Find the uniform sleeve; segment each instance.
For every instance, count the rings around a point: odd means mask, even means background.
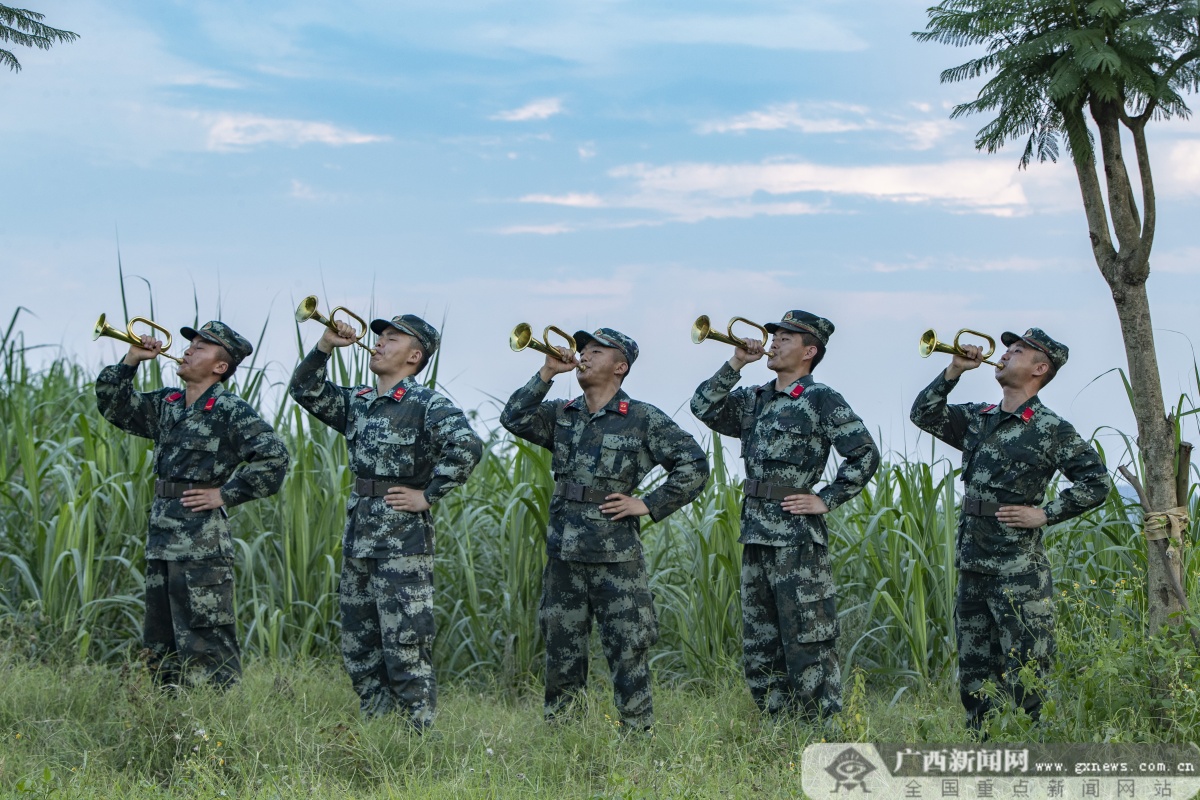
[[[239,402],[230,421],[230,439],[238,449],[240,464],[221,488],[221,494],[226,506],[231,508],[249,500],[265,498],[278,492],[284,480],[289,462],[289,454],[283,441],[248,403]]]
[[[500,424],[512,434],[547,449],[553,449],[555,420],[558,403],[543,401],[552,384],[542,381],[539,374],[535,374],[527,384],[515,391],[506,404],[500,416]]]
[[[157,439],[160,403],[165,390],[146,393],[134,391],[133,380],[138,367],[119,363],[102,369],[95,383],[97,406],[104,418],[117,427],[129,433],[145,438]]]
[[[713,376],[704,382],[696,389],[690,404],[693,414],[708,427],[718,433],[733,437],[741,437],[741,420],[747,403],[752,402],[753,396],[752,392],[745,390],[733,392],[733,387],[741,380],[741,373],[733,368],[726,362]]]
[[[438,453],[431,480],[424,493],[426,500],[431,504],[435,503],[455,488],[465,483],[482,456],[482,442],[474,432],[462,411],[452,405],[447,398],[437,394],[430,404],[426,418],[434,445]]]
[[[1055,465],[1072,484],[1042,508],[1047,516],[1047,524],[1053,524],[1070,519],[1102,504],[1110,491],[1111,482],[1104,464],[1097,451],[1081,437],[1071,425],[1064,422],[1056,435],[1054,458]]]
[[[709,467],[706,455],[694,438],[664,413],[654,408],[651,412],[647,443],[654,461],[667,471],[666,479],[643,499],[653,519],[659,521],[696,499],[703,490],[709,476]]]
[[[880,454],[877,446],[862,420],[837,392],[827,391],[821,405],[820,423],[822,431],[843,460],[833,481],[821,489],[818,495],[831,511],[861,493],[880,465]]]
[[[330,356],[314,347],[300,363],[295,370],[289,384],[289,393],[299,405],[325,424],[340,433],[345,433],[348,412],[350,389],[337,386],[326,379],[326,367]]]
[[[948,380],[943,371],[919,394],[914,402],[910,415],[911,421],[921,429],[930,433],[943,442],[961,450],[969,419],[966,405],[948,405],[948,394],[958,384],[958,380]]]

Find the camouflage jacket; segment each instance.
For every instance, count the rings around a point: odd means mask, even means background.
[[[776,390],[774,381],[752,388],[733,389],[742,375],[727,363],[697,388],[690,405],[694,414],[716,433],[739,437],[747,478],[797,488],[811,488],[818,482],[827,463],[831,446],[844,458],[833,481],[816,493],[832,511],[860,493],[880,465],[879,451],[867,428],[838,392],[806,375],[782,391]],[[784,511],[780,502],[746,496],[741,512],[741,543],[791,547],[802,543],[805,536],[822,545],[828,545],[825,515],[794,515]]]
[[[423,490],[425,497],[432,505],[465,482],[481,458],[482,444],[463,413],[442,395],[409,376],[381,396],[373,386],[339,387],[326,380],[327,355],[315,348],[297,365],[288,390],[299,405],[346,438],[351,472],[358,478],[385,479]],[[359,496],[352,488],[347,505],[347,521],[343,542],[343,555],[359,559],[433,553],[433,529],[431,512],[415,513],[390,509],[383,497]]]
[[[542,401],[552,385],[536,375],[510,397],[499,420],[510,433],[553,452],[552,469],[556,482],[578,483],[597,490],[630,495],[656,464],[668,472],[664,481],[642,498],[656,522],[694,500],[702,492],[708,477],[708,460],[694,438],[657,407],[633,400],[621,389],[601,410],[591,415],[583,395],[568,401]],[[600,512],[598,504],[571,500],[556,495],[551,498],[547,551],[550,556],[570,561],[608,563],[634,560],[641,556],[640,521],[636,516],[613,522]]]
[[[182,389],[165,388],[150,392],[136,392],[132,382],[138,368],[120,363],[104,368],[95,382],[97,405],[104,417],[121,430],[155,441],[154,474],[162,480],[219,486],[226,508],[277,493],[284,479],[290,457],[282,440],[251,405],[217,382],[188,407]],[[155,497],[151,507],[146,558],[175,561],[234,556],[226,509],[196,512],[186,509],[179,498]]]
[[[1014,413],[1003,412],[998,405],[979,403],[948,405],[948,395],[958,382],[945,379],[943,371],[917,398],[910,414],[914,424],[963,452],[961,476],[966,496],[1003,504],[1042,506],[1049,481],[1058,470],[1073,484],[1042,508],[1050,524],[1067,520],[1103,503],[1111,485],[1104,465],[1096,450],[1083,440],[1072,426],[1040,402],[1036,394]],[[1020,529],[1006,526],[994,517],[960,515],[957,536],[956,564],[960,569],[995,575],[1018,575],[1049,567],[1042,543],[1043,529]]]

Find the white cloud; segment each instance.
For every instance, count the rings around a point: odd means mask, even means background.
[[[824,166],[800,161],[781,161],[735,164],[687,163],[658,167],[642,164],[619,167],[609,172],[612,177],[629,179],[634,183],[637,193],[645,197],[685,199],[701,197],[714,201],[747,202],[760,193],[773,196],[803,193],[856,196],[899,202],[925,203],[936,202],[961,210],[1006,216],[1026,210],[1028,202],[1013,164],[990,159],[952,161],[935,164],[867,166],[859,167]]]
[[[606,202],[596,194],[586,193],[569,193],[564,195],[533,194],[521,197],[519,202],[555,205],[578,208],[598,208],[606,206]]]
[[[547,119],[563,112],[561,98],[542,98],[515,109],[499,112],[491,116],[490,119],[511,122],[521,122]]]
[[[1187,247],[1150,255],[1151,272],[1156,272],[1191,275],[1200,273],[1200,247]]]
[[[871,116],[868,109],[862,106],[840,103],[801,104],[794,102],[769,105],[765,109],[703,123],[696,129],[700,133],[744,133],[752,131],[794,131],[806,134],[834,134],[865,131],[876,131],[895,134],[901,137],[908,148],[916,150],[929,150],[958,127],[954,122],[939,119],[913,120],[891,116],[880,119]]]
[[[1194,195],[1200,193],[1200,138],[1187,138],[1175,142],[1167,149],[1165,164],[1154,169],[1156,189],[1166,195]]]
[[[288,119],[271,118],[257,115],[224,113],[215,115],[202,115],[208,128],[207,149],[215,151],[229,151],[246,149],[256,146],[274,144],[296,147],[304,144],[317,143],[332,146],[363,144],[386,141],[389,137],[359,133],[327,123]]]
[[[872,262],[866,267],[866,271],[884,274],[906,272],[931,272],[1000,273],[1051,272],[1060,273],[1065,272],[1080,271],[1080,264],[1064,262],[1059,260],[1022,257],[1010,257],[999,259],[973,259],[969,260],[960,258],[935,260],[928,258],[917,258],[905,261]]]
[[[527,234],[540,235],[555,235],[574,231],[577,228],[565,224],[555,223],[556,224],[536,225],[515,225],[502,227],[495,230],[495,233],[503,235],[523,235]]]
[[[588,142],[578,146],[577,151],[581,160],[588,160],[596,156],[597,151],[593,142]]]

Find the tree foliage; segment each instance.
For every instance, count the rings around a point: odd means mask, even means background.
[[[16,45],[47,50],[55,43],[68,43],[78,39],[78,34],[54,28],[42,23],[44,14],[0,4],[0,42],[10,42]],[[19,61],[11,51],[0,48],[0,65],[8,66],[13,72],[19,72],[21,68]]]
[[[941,73],[941,82],[955,82],[992,75],[975,100],[955,106],[953,118],[994,111],[997,115],[977,133],[976,146],[992,154],[1008,140],[1026,140],[1020,163],[1058,159],[1060,136],[1076,159],[1091,162],[1094,143],[1084,115],[1091,102],[1116,105],[1128,127],[1153,119],[1190,114],[1182,95],[1200,89],[1200,3],[1195,0],[1145,0],[1139,3],[1122,0],[946,0],[929,11],[929,29],[913,34],[917,39],[964,47],[982,46],[986,53]]]

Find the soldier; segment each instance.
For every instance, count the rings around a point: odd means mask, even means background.
[[[588,642],[594,615],[613,681],[614,699],[625,730],[649,731],[654,723],[647,650],[657,639],[657,625],[639,533],[641,515],[659,521],[699,496],[709,475],[706,456],[694,439],[657,407],[631,399],[621,387],[640,350],[633,339],[608,327],[591,333],[575,332],[580,359],[562,360],[549,355],[537,374],[509,398],[499,421],[509,432],[553,452],[552,468],[556,482],[551,506],[539,623],[546,645],[545,716],[548,721],[563,713],[586,684],[588,673]],[[576,369],[583,395],[565,403],[544,400],[554,376]],[[642,499],[630,495],[656,464],[667,470],[666,479]]]
[[[344,662],[364,715],[377,716],[391,712],[404,713],[417,733],[433,724],[438,690],[430,656],[435,630],[433,605],[434,535],[431,506],[465,481],[481,457],[482,445],[463,414],[446,397],[415,380],[439,346],[440,335],[429,323],[412,314],[373,320],[371,329],[378,337],[368,368],[378,377],[374,386],[339,387],[326,380],[326,365],[333,348],[354,344],[356,332],[345,322],[336,322],[337,334],[327,328],[313,350],[297,365],[288,390],[298,404],[346,438],[353,481],[343,542],[343,563],[339,592],[342,621],[341,643]]]
[[[775,380],[754,388],[732,389],[740,380],[740,369],[764,356],[763,343],[747,338],[715,375],[699,386],[691,401],[692,412],[716,433],[739,437],[746,471],[741,522],[744,639],[743,668],[753,699],[760,710],[771,715],[794,714],[809,722],[841,711],[841,678],[835,641],[839,631],[825,514],[858,495],[879,466],[879,452],[868,430],[839,393],[813,380],[811,373],[822,360],[834,326],[829,320],[795,309],[778,323],[764,326],[773,336],[766,366],[777,374]],[[827,463],[831,444],[844,459],[833,481],[814,494],[812,489]]]
[[[247,501],[276,494],[284,479],[289,459],[285,445],[251,405],[223,387],[253,348],[247,340],[221,321],[210,321],[197,330],[184,326],[180,333],[191,341],[177,372],[186,389],[166,388],[146,393],[134,391],[133,380],[139,364],[160,354],[162,342],[144,335],[120,363],[105,368],[95,381],[97,404],[105,419],[123,430],[155,441],[155,498],[151,507],[146,549],[144,642],[152,675],[159,684],[173,686],[198,682],[198,674],[224,688],[240,678],[240,658],[233,603],[233,549],[226,510]]]
[[[955,615],[960,691],[969,727],[978,731],[992,703],[978,693],[986,680],[1003,689],[1036,721],[1043,699],[1038,691],[1027,692],[1017,676],[1022,666],[1032,661],[1041,675],[1049,665],[1055,651],[1051,572],[1042,542],[1043,526],[1067,520],[1103,503],[1111,485],[1102,460],[1071,425],[1041,403],[1038,393],[1067,361],[1069,349],[1036,327],[1020,335],[1006,331],[1001,338],[1007,348],[994,372],[1003,394],[1000,404],[947,405],[948,396],[964,371],[977,368],[982,361],[980,348],[964,344],[965,355],[955,355],[950,365],[916,398],[910,418],[919,427],[963,452],[961,476],[965,494],[957,532],[956,559],[959,575]],[[1047,483],[1058,470],[1074,484],[1043,506]]]

